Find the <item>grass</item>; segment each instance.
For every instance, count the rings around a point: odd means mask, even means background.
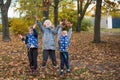
[[[115,33],[120,33],[120,28],[116,28],[110,29],[101,28],[101,32],[104,33],[104,32]]]
[[[114,28],[110,29],[104,28],[99,29],[102,31],[100,32],[104,34],[105,33],[110,33],[117,34],[115,33],[120,34],[120,28]],[[94,29],[95,28],[91,27],[88,32],[93,33],[94,33]]]

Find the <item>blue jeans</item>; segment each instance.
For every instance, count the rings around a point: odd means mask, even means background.
[[[64,65],[66,65],[66,68],[69,69],[70,68],[69,65],[69,61],[68,52],[60,52],[60,56],[61,64],[60,63],[61,70],[64,70]]]
[[[30,48],[32,49],[28,49],[28,57],[30,65],[31,70],[32,68],[36,70],[37,68],[37,62],[38,50],[37,48]]]
[[[43,56],[42,67],[45,67],[49,56],[52,62],[53,66],[57,66],[56,63],[57,63],[56,59],[55,50],[43,50]]]

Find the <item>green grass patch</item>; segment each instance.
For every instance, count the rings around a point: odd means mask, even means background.
[[[102,33],[120,33],[120,28],[115,28],[109,29],[105,28],[101,28],[100,31]],[[94,27],[91,27],[88,32],[93,33],[94,33]]]
[[[74,71],[73,73],[76,75],[82,74],[88,71],[88,68],[82,68],[82,69]]]
[[[116,28],[110,29],[101,28],[101,32],[104,33],[106,32],[111,33],[120,33],[120,28]]]

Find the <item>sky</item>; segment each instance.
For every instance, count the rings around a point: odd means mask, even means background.
[[[14,11],[14,8],[10,7],[8,11],[8,17],[12,18],[15,17],[19,17],[19,13]]]
[[[19,0],[12,0],[12,2],[9,8],[8,13],[8,17],[12,18],[15,17],[19,17],[19,13],[17,12],[15,12],[15,8],[13,7],[14,3],[17,4],[19,4],[15,2]]]

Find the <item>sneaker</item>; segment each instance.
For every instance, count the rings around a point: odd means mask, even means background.
[[[70,73],[70,69],[67,69],[67,73]]]
[[[62,69],[60,72],[60,76],[63,77],[64,75],[64,71]]]

